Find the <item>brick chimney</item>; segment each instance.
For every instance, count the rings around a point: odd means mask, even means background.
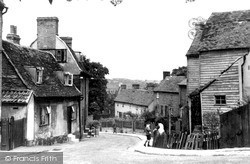
[[[60,37],[68,46],[72,48],[72,37]]]
[[[163,81],[166,77],[170,77],[170,72],[168,71],[164,71],[163,74]]]
[[[132,84],[132,88],[135,89],[139,89],[140,87],[140,85],[138,84]]]
[[[12,42],[16,44],[20,44],[20,39],[22,39],[18,36],[20,35],[17,35],[17,27],[13,25],[10,25],[10,34],[7,34],[7,37],[6,37],[8,41]]]
[[[37,20],[37,48],[40,49],[55,49],[56,47],[56,35],[58,35],[58,23],[59,21],[57,17],[38,17]]]

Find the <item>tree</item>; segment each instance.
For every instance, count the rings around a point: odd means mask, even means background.
[[[186,78],[187,74],[187,67],[185,66],[183,66],[176,69],[173,69],[171,75],[172,76],[185,76]]]
[[[105,80],[105,75],[109,74],[109,70],[99,62],[92,62],[84,56],[82,65],[83,64],[88,72],[92,75],[92,78],[90,79],[89,86],[89,112],[90,114],[94,114],[101,113],[105,108],[105,101],[107,96],[106,87],[106,86],[108,82],[106,78]]]

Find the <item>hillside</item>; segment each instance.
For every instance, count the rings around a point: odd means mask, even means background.
[[[127,89],[132,88],[132,84],[138,84],[140,85],[140,89],[144,89],[145,88],[147,83],[159,83],[159,81],[155,80],[134,80],[123,78],[115,78],[111,79],[106,79],[108,80],[107,89],[118,89],[121,84],[125,84],[127,87]]]

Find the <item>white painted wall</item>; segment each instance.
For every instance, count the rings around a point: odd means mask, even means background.
[[[144,106],[135,105],[131,104],[122,103],[118,102],[115,102],[115,116],[118,117],[119,117],[119,112],[125,113],[130,111],[134,114],[141,115],[144,111],[148,110],[148,108]]]
[[[30,141],[34,140],[34,136],[35,126],[34,121],[35,123],[34,106],[34,98],[33,94],[32,94],[28,104],[27,107],[27,125],[26,138],[29,142]]]

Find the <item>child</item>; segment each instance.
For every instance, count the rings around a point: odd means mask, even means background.
[[[148,146],[150,146],[150,143],[149,145],[151,138],[151,133],[150,124],[146,124],[145,130],[146,134],[146,138],[147,138],[146,142],[144,144],[145,148],[148,142]]]

